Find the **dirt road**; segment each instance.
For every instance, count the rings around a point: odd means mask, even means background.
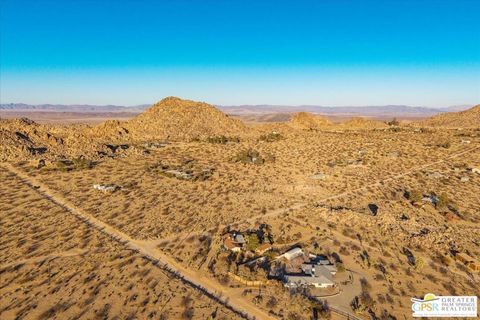
[[[135,240],[126,234],[76,207],[62,196],[31,176],[7,163],[3,163],[3,167],[20,178],[23,182],[54,203],[60,206],[86,223],[142,255],[153,262],[157,266],[168,272],[184,283],[196,289],[201,291],[210,298],[223,305],[246,319],[276,319],[257,307],[252,303],[240,297],[213,279],[208,278],[198,272],[198,271],[185,268],[173,259],[162,252],[151,242]]]

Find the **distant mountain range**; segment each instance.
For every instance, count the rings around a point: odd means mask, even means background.
[[[378,117],[393,117],[397,116],[408,117],[427,117],[446,112],[459,111],[463,111],[473,106],[469,105],[454,106],[446,108],[433,108],[399,105],[373,106],[341,106],[337,107],[306,105],[292,106],[272,105],[241,105],[239,106],[218,106],[225,112],[231,114],[250,114],[255,113],[259,114],[272,113],[280,113],[307,112],[333,116],[355,116]]]
[[[133,106],[104,105],[73,105],[51,104],[43,104],[35,105],[20,103],[11,103],[9,104],[0,104],[0,110],[10,111],[33,111],[56,112],[72,112],[87,113],[110,112],[126,112],[139,113],[143,111],[150,106],[149,104]]]
[[[302,111],[326,115],[337,116],[355,116],[378,117],[429,117],[440,113],[466,110],[474,105],[463,105],[453,106],[446,108],[433,108],[399,105],[371,106],[341,106],[337,107],[308,105],[291,106],[283,105],[251,105],[223,106],[217,105],[217,107],[226,113],[234,115],[255,114],[289,113],[300,112]],[[104,105],[75,105],[45,104],[35,105],[20,103],[11,103],[9,104],[0,104],[0,111],[27,111],[32,112],[36,111],[51,112],[72,112],[87,113],[110,112],[121,112],[140,113],[146,109],[151,105],[147,104],[132,106]]]

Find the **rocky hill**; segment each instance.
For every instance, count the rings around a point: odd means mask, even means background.
[[[68,158],[72,159],[81,157],[96,158],[103,154],[107,154],[111,151],[105,139],[101,139],[91,134],[91,128],[84,125],[71,125],[65,126],[45,125],[39,124],[27,118],[19,119],[0,119],[0,161],[38,159],[57,159]]]
[[[464,111],[458,112],[452,112],[440,114],[419,122],[418,124],[422,126],[441,127],[462,127],[466,128],[473,127],[480,127],[480,105],[473,106],[474,107]]]
[[[360,129],[377,129],[386,128],[389,126],[383,122],[375,120],[363,118],[361,117],[356,117],[342,123],[341,126],[345,128]]]
[[[19,159],[46,153],[51,149],[61,149],[64,142],[63,139],[47,131],[45,127],[34,122],[26,118],[8,120],[4,119],[0,120],[0,161],[3,161],[16,158]]]
[[[304,112],[294,113],[288,124],[292,127],[297,129],[310,130],[316,130],[327,127],[333,125],[329,120],[322,117],[310,113]]]
[[[94,158],[114,154],[119,150],[117,146],[122,145],[124,149],[133,149],[129,147],[141,141],[155,140],[190,141],[196,139],[205,139],[212,136],[239,136],[244,134],[247,130],[244,124],[240,121],[229,117],[209,104],[169,97],[155,104],[143,113],[128,121],[109,120],[95,127],[84,125],[42,125],[26,118],[6,120],[0,120],[0,161],[33,158],[72,158],[81,157]]]
[[[206,103],[180,99],[175,97],[168,97],[155,104],[144,112],[131,120],[124,123],[124,127],[132,138],[136,140],[162,139],[175,140],[182,140],[203,139],[212,136],[224,135],[227,136],[237,136],[242,134],[247,130],[242,122],[238,120],[230,118],[212,105]]]

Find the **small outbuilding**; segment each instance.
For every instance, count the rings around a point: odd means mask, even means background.
[[[291,249],[280,256],[285,258],[288,260],[292,260],[297,257],[301,256],[305,253],[303,251],[300,247],[296,247],[292,249]]]
[[[266,252],[271,250],[272,249],[272,245],[269,243],[262,243],[264,244],[260,244],[255,250],[255,254],[256,253],[260,255],[264,254]]]

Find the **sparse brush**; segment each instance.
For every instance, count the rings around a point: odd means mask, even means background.
[[[270,132],[272,133],[265,134],[260,136],[259,139],[261,141],[269,142],[273,142],[278,141],[284,139],[283,135],[277,132]]]

